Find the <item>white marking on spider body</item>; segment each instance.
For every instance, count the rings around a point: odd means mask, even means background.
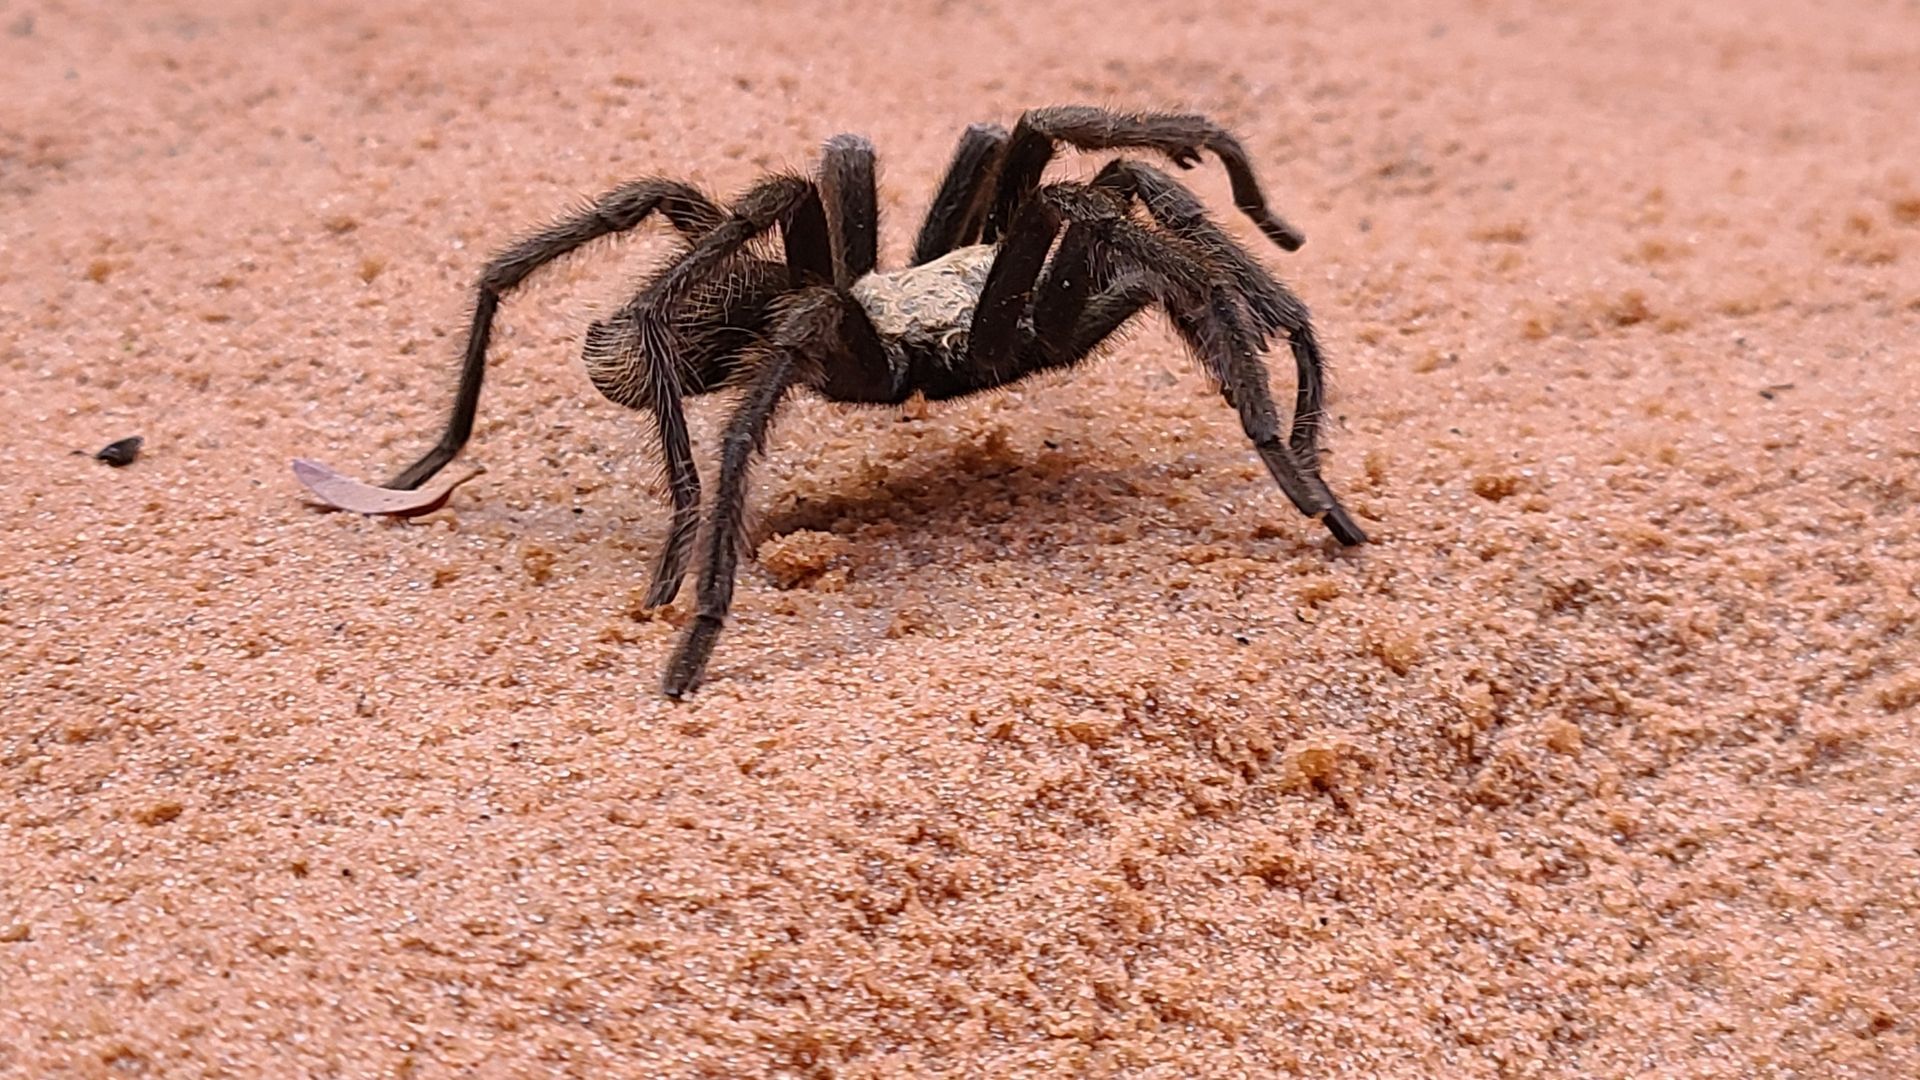
[[[884,340],[910,348],[932,348],[955,358],[964,352],[973,314],[997,251],[994,245],[975,245],[959,248],[933,261],[903,269],[869,274],[852,284],[851,293],[866,311],[874,327]]]

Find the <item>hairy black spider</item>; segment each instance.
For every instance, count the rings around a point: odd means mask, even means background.
[[[1151,149],[1190,169],[1209,151],[1227,168],[1236,205],[1280,248],[1296,250],[1303,234],[1269,210],[1242,146],[1231,134],[1199,115],[1119,114],[1088,106],[1028,111],[1011,131],[982,123],[968,127],[917,236],[910,267],[880,271],[874,149],[858,135],[830,138],[815,176],[769,175],[724,209],[688,184],[654,177],[627,183],[499,253],[482,272],[453,413],[437,445],[388,484],[413,489],[444,467],[470,439],[499,300],[536,269],[598,238],[632,229],[657,210],[683,235],[687,248],[617,313],[590,326],[583,354],[591,380],[607,398],[653,415],[673,511],[645,603],[664,607],[678,594],[698,532],[701,492],[683,411],[683,397],[733,387],[739,395],[723,437],[695,614],[665,672],[663,693],[678,699],[698,683],[730,607],[743,531],[746,473],[782,400],[798,388],[844,404],[892,405],[919,393],[932,400],[955,398],[1076,365],[1147,306],[1157,304],[1224,395],[1274,480],[1302,514],[1321,519],[1340,544],[1362,544],[1367,537],[1320,477],[1318,440],[1323,388],[1323,361],[1304,304],[1209,218],[1193,193],[1162,171],[1139,161],[1116,157],[1089,182],[1041,183],[1059,143],[1083,150]],[[1295,362],[1297,388],[1291,426],[1284,439],[1261,355],[1282,332]],[[753,242],[778,226],[783,261],[765,257]]]

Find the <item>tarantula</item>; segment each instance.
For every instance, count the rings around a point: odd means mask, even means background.
[[[768,175],[725,209],[690,185],[661,177],[632,180],[500,252],[482,271],[452,415],[435,447],[389,482],[389,488],[415,489],[454,458],[472,434],[493,318],[501,299],[537,269],[599,238],[632,229],[657,211],[685,238],[684,251],[614,315],[591,324],[583,353],[591,380],[607,398],[653,416],[673,512],[644,603],[657,608],[675,600],[697,539],[701,491],[683,411],[683,397],[731,387],[739,394],[724,432],[694,615],[665,672],[663,692],[679,699],[699,681],[729,610],[742,541],[747,469],[784,398],[802,388],[833,402],[873,405],[958,398],[1078,364],[1149,305],[1158,305],[1233,408],[1272,478],[1302,514],[1320,519],[1341,544],[1360,545],[1367,537],[1322,480],[1317,459],[1324,365],[1305,305],[1208,217],[1197,197],[1165,172],[1125,156],[1109,161],[1090,182],[1041,182],[1060,143],[1086,151],[1141,149],[1190,169],[1211,151],[1227,170],[1235,203],[1278,247],[1296,251],[1305,237],[1269,209],[1240,142],[1201,115],[1119,114],[1091,107],[1052,107],[1024,113],[1011,133],[993,123],[968,126],[917,235],[910,267],[879,270],[875,150],[865,138],[842,134],[827,141],[815,175]],[[1290,430],[1283,436],[1261,355],[1282,332],[1294,358],[1297,388]],[[758,240],[778,228],[780,258]]]

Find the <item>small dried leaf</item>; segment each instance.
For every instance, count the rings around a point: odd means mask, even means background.
[[[138,456],[144,441],[141,436],[135,435],[115,441],[94,454],[95,459],[116,468],[131,464]]]
[[[402,490],[370,485],[340,474],[319,463],[303,459],[294,459],[292,468],[299,481],[330,507],[368,515],[380,514],[398,517],[411,517],[433,512],[445,504],[454,490],[486,470],[478,468],[438,488],[418,490]]]

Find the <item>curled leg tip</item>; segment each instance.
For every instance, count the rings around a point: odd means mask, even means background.
[[[415,490],[430,479],[455,458],[464,444],[464,440],[457,444],[443,441],[394,477],[383,486],[396,490]]]
[[[668,666],[662,685],[662,693],[670,699],[680,700],[699,683],[723,623],[719,617],[701,614],[689,626]]]
[[[1343,507],[1336,504],[1323,518],[1324,523],[1338,542],[1345,546],[1357,546],[1370,542],[1367,534]]]
[[[669,670],[662,682],[661,693],[670,700],[680,701],[692,690],[698,674],[679,670],[675,667]]]
[[[641,605],[648,610],[664,608],[672,604],[679,591],[681,580],[678,576],[657,578],[650,587]]]
[[[1277,221],[1263,227],[1263,230],[1276,245],[1289,252],[1298,251],[1303,245],[1306,238],[1303,232],[1288,223]]]

